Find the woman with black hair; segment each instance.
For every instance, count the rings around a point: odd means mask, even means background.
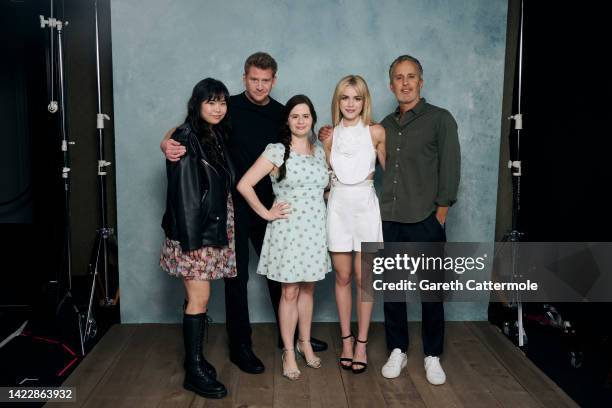
[[[269,144],[263,153],[238,183],[237,189],[257,214],[268,221],[257,273],[264,275],[269,279],[281,282],[282,292],[279,308],[279,321],[282,340],[284,344],[283,355],[283,375],[290,380],[297,380],[301,374],[297,365],[295,351],[303,357],[308,367],[319,368],[322,360],[314,354],[310,341],[310,334],[312,318],[314,283],[323,279],[331,269],[326,243],[326,209],[324,199],[324,190],[330,181],[323,148],[315,144],[314,129],[316,113],[310,99],[303,95],[296,95],[287,101],[280,139],[281,143]],[[267,174],[271,179],[276,200],[270,209],[266,208],[257,196],[254,187]],[[299,324],[299,337],[294,349],[294,334]]]
[[[234,211],[230,192],[234,181],[234,174],[225,146],[228,129],[227,104],[230,95],[224,84],[214,79],[206,78],[195,85],[188,106],[188,113],[184,123],[173,131],[172,138],[182,144],[187,153],[176,162],[166,161],[168,183],[166,210],[161,223],[167,237],[162,246],[160,266],[172,276],[182,277],[186,289],[187,301],[183,318],[183,332],[185,352],[185,372],[184,387],[206,398],[223,398],[227,393],[226,387],[216,380],[216,369],[203,357],[202,342],[206,328],[206,314],[210,291],[210,280],[236,276],[236,264],[234,248]]]

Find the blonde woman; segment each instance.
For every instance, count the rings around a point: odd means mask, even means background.
[[[366,82],[359,75],[350,75],[341,79],[336,87],[332,102],[333,137],[323,141],[329,164],[333,171],[331,189],[328,202],[327,225],[327,240],[336,274],[335,290],[343,347],[339,363],[342,368],[357,374],[365,371],[367,367],[367,358],[366,347],[373,303],[369,302],[362,302],[361,283],[361,242],[383,242],[381,214],[373,183],[374,172],[377,158],[383,170],[385,163],[385,132],[383,127],[377,124],[372,124],[371,113],[371,99]],[[357,306],[358,332],[356,338],[350,330],[352,303],[352,293],[351,289],[353,278],[357,287]]]

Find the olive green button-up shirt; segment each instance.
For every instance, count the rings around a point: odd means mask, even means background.
[[[400,115],[399,108],[380,123],[386,130],[386,169],[382,177],[383,188],[380,203],[382,220],[406,223],[415,223],[424,220],[439,206],[450,206],[456,202],[460,176],[460,149],[456,122],[451,114],[446,110],[430,104],[423,97],[413,109]]]

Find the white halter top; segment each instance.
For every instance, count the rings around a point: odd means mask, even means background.
[[[369,128],[360,121],[354,126],[345,127],[341,121],[334,129],[330,159],[330,164],[337,179],[343,184],[357,184],[367,179],[369,175],[375,171],[376,153],[373,147]]]

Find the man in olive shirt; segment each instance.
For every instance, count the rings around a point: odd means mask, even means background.
[[[382,175],[383,189],[380,203],[384,242],[446,242],[445,224],[449,207],[456,202],[460,175],[460,151],[456,123],[452,115],[446,110],[427,103],[420,93],[423,86],[423,70],[419,60],[408,55],[402,55],[392,63],[389,70],[390,88],[398,102],[398,108],[381,122],[386,132],[386,170]],[[428,381],[435,385],[444,384],[445,374],[439,362],[443,349],[444,331],[444,311],[442,302],[422,302],[422,332],[426,374]],[[396,378],[407,363],[408,334],[406,302],[385,302],[384,307],[386,342],[391,355],[382,369],[382,375],[387,378]]]
[[[420,93],[423,86],[423,70],[419,60],[408,55],[402,55],[392,63],[389,70],[390,88],[398,102],[398,108],[381,122],[386,134],[386,169],[382,177],[383,189],[380,202],[384,242],[446,242],[445,223],[449,208],[456,200],[460,174],[460,153],[456,122],[448,111],[427,103]],[[427,381],[435,385],[444,384],[446,377],[438,359],[443,350],[444,330],[444,311],[442,302],[422,302],[422,333]],[[385,378],[397,378],[407,363],[408,332],[406,302],[385,302],[384,307],[386,341],[390,355],[381,372]],[[332,136],[331,127],[325,126],[320,131],[319,138],[323,140]],[[440,279],[436,274],[433,279]]]

